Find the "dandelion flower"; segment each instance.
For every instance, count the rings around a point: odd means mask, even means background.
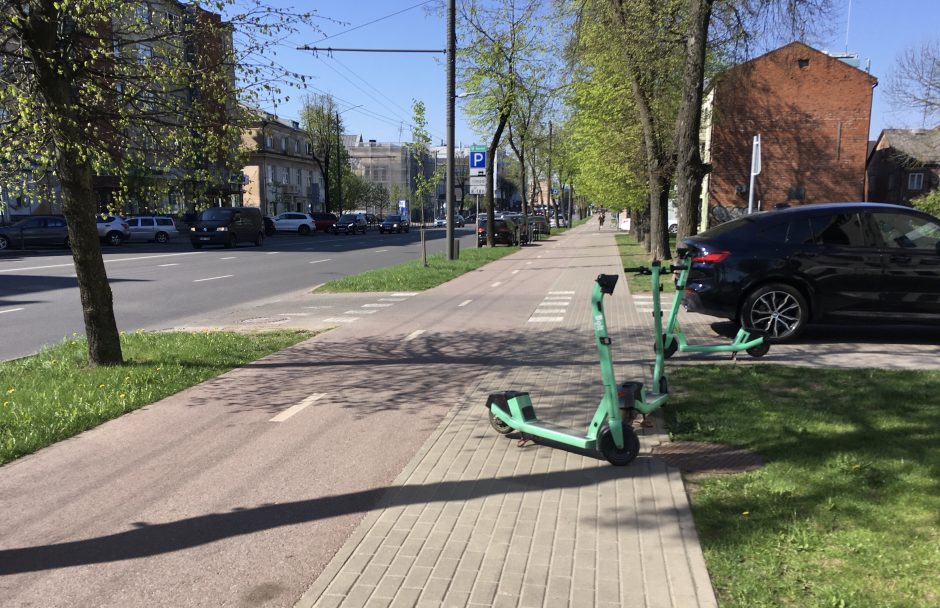
[[[15,388],[12,387],[7,390],[7,394],[11,394],[15,393]]]
[[[852,469],[855,470],[859,470],[861,467],[861,465],[857,463],[852,465]]]
[[[745,511],[743,512],[742,513],[742,517],[747,518],[748,518],[750,514],[749,511]]]

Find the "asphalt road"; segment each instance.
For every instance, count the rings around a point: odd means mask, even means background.
[[[321,233],[311,236],[280,234],[268,238],[261,248],[248,245],[233,249],[215,248],[193,249],[185,237],[165,245],[129,241],[118,247],[102,246],[117,319],[120,331],[153,330],[198,323],[200,317],[304,289],[337,278],[416,259],[420,256],[420,232],[415,229],[403,234],[332,235]],[[64,250],[10,251],[0,252],[0,360],[7,360],[35,353],[44,345],[55,343],[74,334],[84,334],[81,306],[71,254]],[[426,232],[429,254],[445,250],[445,229],[430,228]],[[455,230],[463,248],[474,247],[473,227]]]

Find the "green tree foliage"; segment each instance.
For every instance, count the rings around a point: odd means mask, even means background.
[[[310,17],[233,0],[144,2],[117,0],[0,0],[0,77],[0,180],[5,183],[21,182],[31,174],[48,172],[60,183],[83,310],[91,365],[120,364],[122,358],[111,293],[101,256],[94,216],[98,208],[92,177],[107,175],[117,184],[111,204],[119,207],[128,197],[150,194],[173,184],[195,201],[240,178],[239,146],[242,124],[238,101],[255,101],[260,93],[278,97],[271,66],[252,62],[273,38]]]
[[[336,103],[332,96],[328,94],[305,96],[301,112],[301,124],[312,147],[314,160],[318,165],[324,180],[325,194],[325,211],[330,212],[334,208],[342,211],[342,206],[338,200],[338,183],[337,176],[346,172],[341,170],[343,157],[347,155],[345,148],[341,143],[342,124]]]
[[[428,171],[427,163],[430,157],[429,151],[432,140],[427,130],[426,109],[423,102],[416,100],[412,104],[413,114],[412,142],[408,146],[417,168],[414,178],[414,187],[412,201],[421,206],[421,224],[422,262],[423,266],[428,267],[425,233],[425,210],[429,197],[433,194],[440,179],[440,171]]]
[[[911,201],[912,206],[916,209],[929,213],[935,217],[940,217],[940,189],[934,189],[928,193],[916,198]]]

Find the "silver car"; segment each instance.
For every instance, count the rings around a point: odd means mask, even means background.
[[[133,240],[147,241],[154,241],[161,244],[166,243],[172,239],[178,238],[180,234],[172,218],[159,216],[141,216],[126,219]]]
[[[129,239],[131,235],[127,221],[119,216],[110,216],[101,214],[96,217],[97,229],[99,238],[106,243],[116,246]]]

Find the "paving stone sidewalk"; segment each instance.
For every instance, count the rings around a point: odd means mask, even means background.
[[[499,361],[468,382],[467,399],[454,405],[422,448],[297,604],[301,607],[353,606],[586,606],[709,607],[717,605],[704,563],[680,473],[649,453],[666,438],[659,427],[643,430],[641,456],[629,467],[615,467],[594,458],[531,444],[524,446],[491,430],[483,404],[489,392],[508,389],[531,390],[540,417],[576,428],[585,428],[600,398],[600,375],[591,327],[589,304],[593,277],[602,272],[619,274],[620,261],[612,234],[589,223],[543,245],[540,255],[517,253],[520,265],[545,264],[545,272],[558,272],[551,294],[571,294],[571,306],[559,322],[527,324],[527,339],[513,341]],[[649,313],[638,313],[624,284],[605,303],[618,380],[649,379],[652,356]],[[570,251],[591,251],[574,259]]]

